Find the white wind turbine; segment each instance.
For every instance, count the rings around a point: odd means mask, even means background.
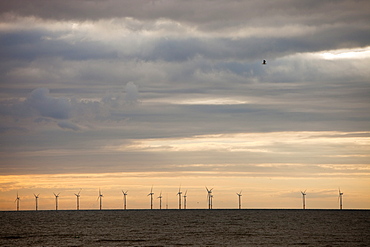
[[[187,189],[183,197],[184,199],[184,209],[188,208],[187,207]]]
[[[181,209],[181,196],[182,192],[181,191],[181,187],[180,185],[179,190],[177,194],[179,197],[179,209]]]
[[[81,209],[80,208],[80,196],[81,188],[80,191],[76,194],[74,195],[76,195],[77,203],[77,210]]]
[[[213,188],[209,190],[206,186],[207,194],[208,208],[208,209],[212,209],[212,196],[213,198],[212,193]]]
[[[20,205],[20,198],[18,194],[18,193],[17,191],[17,196],[15,201],[16,203],[16,210],[19,211]]]
[[[99,190],[99,194],[97,200],[99,200],[100,210],[102,210],[102,201],[103,193],[102,195],[100,188]]]
[[[122,191],[124,198],[124,210],[128,209],[127,208],[127,200],[126,199],[128,198],[126,198],[128,194],[126,193],[129,191],[124,192],[122,189]]]
[[[60,193],[57,194],[53,193],[55,197],[56,203],[56,210],[58,210],[58,198]]]
[[[150,201],[150,209],[153,209],[153,193],[154,195],[153,191],[153,187],[152,185],[150,193],[146,196],[150,196],[151,200]]]
[[[38,202],[39,194],[35,195],[37,194],[34,194],[35,200],[35,204],[36,202],[35,206],[35,210],[38,211]]]
[[[343,208],[343,191],[342,193],[339,187],[339,198],[338,196],[340,206],[340,210],[344,209]]]
[[[160,201],[159,205],[159,209],[162,209],[162,192],[161,190],[159,197],[158,198]]]
[[[238,201],[239,209],[241,209],[241,203],[242,189],[239,193],[235,193],[238,195]]]
[[[301,192],[303,199],[303,209],[306,209],[306,202],[305,198],[306,194],[306,189],[303,193],[301,190]]]

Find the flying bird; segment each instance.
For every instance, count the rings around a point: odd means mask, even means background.
[[[265,65],[266,65],[266,60],[263,60],[262,64]]]

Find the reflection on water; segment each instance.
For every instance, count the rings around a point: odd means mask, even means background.
[[[40,211],[0,212],[0,246],[170,246],[179,245],[212,246],[293,246],[297,245],[318,246],[370,246],[370,210],[224,210],[111,210],[91,211]]]

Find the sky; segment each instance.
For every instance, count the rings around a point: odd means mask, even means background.
[[[54,193],[59,193],[59,209],[76,209],[76,194],[81,190],[81,209],[98,209],[98,190],[102,191],[104,209],[120,209],[123,202],[122,190],[128,190],[127,207],[141,209],[150,208],[148,193],[153,186],[155,208],[159,208],[158,195],[163,194],[163,207],[177,208],[177,191],[187,192],[187,208],[207,208],[207,188],[213,188],[213,208],[238,208],[238,193],[242,191],[242,208],[302,208],[302,191],[306,191],[306,208],[338,208],[338,190],[343,191],[343,208],[370,209],[370,2],[366,0],[344,0],[332,1],[310,0],[247,1],[227,0],[143,0],[139,1],[117,0],[100,1],[94,0],[0,1],[0,210],[15,210],[17,193],[20,198],[21,210],[35,210],[35,195],[39,194],[39,210],[55,209]]]

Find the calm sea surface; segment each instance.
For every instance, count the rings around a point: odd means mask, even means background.
[[[220,210],[124,210],[82,211],[38,211],[0,212],[0,246],[303,246],[370,246],[370,210]]]

